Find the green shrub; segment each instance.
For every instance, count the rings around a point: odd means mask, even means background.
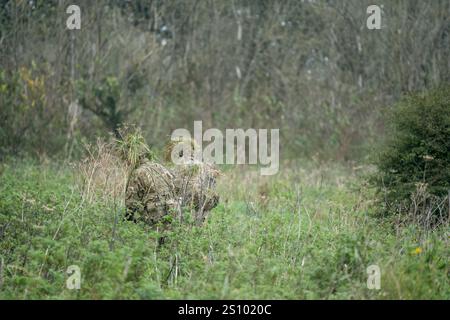
[[[431,199],[439,198],[441,204],[448,203],[442,200],[448,195],[450,188],[450,86],[446,85],[425,93],[410,94],[393,107],[387,115],[387,136],[378,153],[376,163],[379,169],[373,180],[377,187],[380,198],[384,203],[389,211],[401,204],[414,204],[417,192]],[[431,210],[435,213],[443,210]]]

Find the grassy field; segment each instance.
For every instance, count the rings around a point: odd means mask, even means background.
[[[374,213],[373,196],[363,180],[366,169],[354,170],[333,165],[322,166],[295,162],[282,165],[279,175],[261,178],[257,170],[234,169],[226,171],[220,182],[221,200],[203,227],[174,224],[163,246],[158,246],[159,233],[143,225],[123,220],[123,202],[98,195],[91,201],[80,191],[76,170],[70,165],[19,163],[4,164],[0,171],[0,299],[296,299],[450,299],[448,225],[429,233],[412,226],[399,226],[391,220],[377,218]],[[81,290],[66,289],[67,269],[70,265],[78,265],[81,271]],[[367,267],[374,264],[381,268],[381,290],[367,289]]]

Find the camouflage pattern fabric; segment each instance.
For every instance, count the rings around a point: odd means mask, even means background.
[[[216,190],[216,179],[219,175],[219,171],[211,164],[194,160],[191,153],[185,154],[181,152],[177,155],[179,162],[167,168],[160,164],[146,160],[142,160],[140,165],[133,171],[127,184],[126,197],[127,219],[136,221],[140,220],[150,225],[154,225],[160,222],[170,223],[176,216],[183,220],[183,209],[194,210],[194,218],[196,223],[201,224],[209,213],[219,203],[219,196]],[[184,144],[194,149],[195,143],[191,140],[181,140],[170,143],[166,149],[166,157],[171,157],[173,148],[177,145]]]
[[[168,223],[174,215],[177,208],[177,199],[175,193],[174,176],[170,171],[160,164],[144,160],[142,164],[132,173],[127,186],[125,203],[127,210],[127,216],[128,220],[141,220],[150,225],[153,225],[165,219]]]
[[[187,207],[195,209],[195,220],[199,223],[203,222],[207,215],[219,202],[219,196],[215,188],[216,186],[216,179],[220,172],[211,164],[199,162],[191,161],[184,164],[176,165],[173,170],[175,177],[175,189],[183,207]]]

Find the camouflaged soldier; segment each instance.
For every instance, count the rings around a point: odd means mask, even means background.
[[[219,201],[219,196],[216,190],[216,179],[220,172],[211,164],[192,161],[188,163],[176,165],[173,170],[175,177],[175,184],[174,182],[176,193],[179,195],[181,206],[195,209],[195,219],[197,223],[202,223],[213,208],[216,207]]]
[[[195,160],[194,155],[197,145],[193,139],[181,139],[177,141],[171,141],[166,148],[165,154],[165,158],[167,162],[174,164],[171,168],[175,178],[174,181],[175,192],[177,195],[181,206],[191,208],[195,210],[195,219],[197,223],[202,223],[205,219],[207,215],[219,202],[219,196],[216,190],[216,180],[220,173],[213,164],[208,163]]]
[[[170,222],[176,213],[177,207],[177,198],[175,195],[174,176],[170,171],[160,164],[149,161],[151,160],[144,159],[138,167],[132,173],[128,182],[126,192],[126,198],[125,202],[127,210],[127,220],[142,221],[150,225],[154,225],[160,222]]]

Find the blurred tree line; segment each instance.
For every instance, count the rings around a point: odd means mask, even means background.
[[[159,146],[165,142],[173,129],[183,127],[191,129],[195,120],[203,120],[203,128],[280,128],[280,146],[284,156],[315,156],[340,160],[359,159],[364,157],[376,137],[384,131],[381,116],[386,108],[407,92],[428,89],[450,80],[450,2],[446,0],[384,0],[381,18],[382,30],[367,30],[367,7],[373,2],[357,0],[336,1],[200,0],[128,0],[74,1],[0,0],[0,158],[22,155],[76,157],[82,148],[82,143],[111,132],[117,135],[118,128],[125,123],[134,123],[141,127],[150,145]],[[81,30],[67,30],[66,25],[66,7],[75,3],[81,7]]]

